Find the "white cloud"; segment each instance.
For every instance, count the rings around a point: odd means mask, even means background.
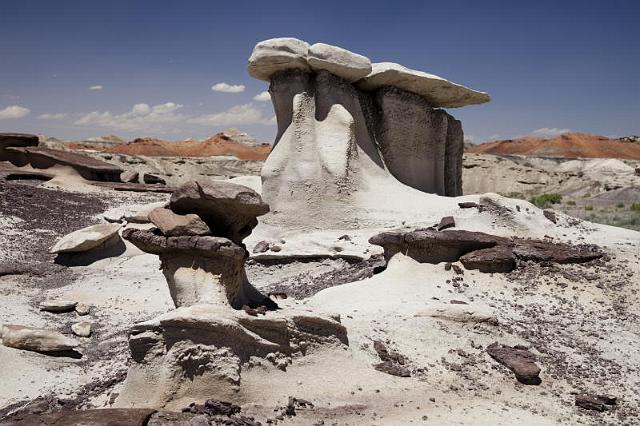
[[[92,112],[81,117],[75,123],[76,125],[97,126],[126,131],[153,131],[157,133],[164,133],[170,130],[165,127],[168,125],[184,121],[187,117],[177,111],[184,106],[171,102],[166,103],[152,106],[142,103],[134,105],[130,111],[122,114],[113,114],[109,111],[103,112]]]
[[[253,99],[257,101],[264,102],[272,100],[268,91],[264,91],[254,96],[254,98]]]
[[[89,90],[98,91],[103,89],[103,86],[101,85],[93,85],[95,86],[91,86],[88,88]]]
[[[235,106],[223,112],[195,117],[188,120],[188,122],[207,126],[249,125],[253,124],[274,125],[274,118],[265,116],[263,110],[257,108],[252,103]]]
[[[64,113],[52,113],[54,114],[49,113],[45,113],[38,116],[37,118],[43,120],[62,120],[66,118],[68,114]]]
[[[541,128],[533,131],[533,134],[541,136],[558,136],[565,133],[571,132],[571,130],[569,129],[551,128]]]
[[[224,82],[214,84],[211,88],[212,91],[228,93],[239,93],[244,92],[246,86],[242,85],[231,85]]]
[[[20,106],[16,105],[12,105],[0,110],[0,119],[15,119],[24,117],[31,113],[30,109]]]

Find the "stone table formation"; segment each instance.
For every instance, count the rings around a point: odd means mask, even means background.
[[[263,168],[263,196],[274,210],[293,210],[331,199],[358,205],[358,193],[370,192],[373,186],[401,183],[424,192],[450,196],[462,195],[462,170],[463,132],[461,123],[442,109],[489,102],[488,95],[451,82],[435,75],[413,70],[391,62],[373,63],[366,57],[335,46],[319,43],[312,45],[294,38],[278,38],[258,42],[249,60],[248,71],[252,77],[270,82],[269,90],[276,114],[278,130],[273,150]]]
[[[186,403],[199,398],[223,397],[240,383],[241,364],[256,356],[266,358],[283,370],[292,356],[302,355],[311,346],[321,344],[348,344],[346,328],[336,318],[319,314],[294,306],[281,307],[249,283],[244,267],[248,253],[242,241],[258,223],[256,218],[270,211],[259,194],[247,187],[222,181],[206,182],[191,181],[178,188],[172,195],[168,206],[155,209],[148,216],[156,227],[148,230],[130,228],[123,231],[123,237],[144,251],[158,255],[176,309],[150,321],[137,324],[130,331],[129,344],[133,360],[118,404],[161,406],[184,397]]]

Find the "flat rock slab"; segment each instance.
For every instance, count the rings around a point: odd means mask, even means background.
[[[485,103],[490,101],[489,95],[484,92],[480,92],[452,82],[438,76],[420,71],[413,70],[392,62],[372,63],[372,70],[370,74],[355,83],[357,87],[363,90],[373,91],[386,86],[391,86],[419,95],[434,107],[454,108],[468,105]]]
[[[269,81],[272,75],[280,71],[292,69],[297,69],[305,71],[310,71],[306,58],[309,48],[309,44],[301,40],[293,38],[275,38],[259,42],[255,47],[249,59],[248,70],[249,75],[257,79],[262,80]]]
[[[77,302],[68,300],[50,300],[40,303],[39,306],[40,310],[57,313],[60,312],[65,312],[72,311],[77,306]]]
[[[25,350],[40,352],[60,352],[72,350],[79,346],[79,342],[56,331],[19,325],[4,325],[2,328],[2,342],[4,346]]]
[[[75,169],[86,178],[93,180],[119,182],[122,169],[114,165],[86,156],[69,152],[37,147],[9,147],[5,150],[12,153],[22,154],[28,159],[29,163],[36,164],[42,163],[43,167],[48,167],[57,164],[69,166]],[[84,172],[89,172],[89,174],[83,173]]]
[[[175,191],[175,188],[173,187],[161,185],[150,185],[142,183],[134,183],[112,182],[92,182],[92,185],[110,189],[117,191],[142,192],[167,193],[171,193]]]
[[[342,48],[322,43],[316,43],[309,48],[307,61],[310,67],[315,71],[325,70],[350,82],[358,80],[368,75],[372,71],[372,66],[369,58],[352,52]]]
[[[575,405],[583,409],[602,412],[613,406],[617,404],[617,398],[606,395],[580,394],[575,396]]]
[[[23,147],[36,146],[39,144],[39,140],[38,136],[32,134],[12,133],[0,133],[0,150],[1,150],[7,147]]]
[[[531,385],[538,385],[542,382],[539,376],[541,370],[539,366],[535,363],[536,359],[534,355],[525,348],[502,345],[495,342],[487,347],[486,351],[491,357],[511,370],[515,375],[518,381],[524,384]]]
[[[211,236],[189,236],[167,237],[155,233],[149,230],[141,230],[130,228],[123,231],[123,238],[129,241],[141,250],[150,253],[159,255],[172,252],[176,253],[191,254],[198,256],[209,257],[222,257],[243,258],[246,252],[243,247],[236,244],[227,238]]]
[[[210,235],[211,231],[204,221],[196,214],[179,215],[166,208],[156,208],[149,214],[149,218],[153,224],[159,228],[163,235],[168,236],[197,236]]]
[[[68,410],[45,414],[32,414],[11,418],[12,424],[20,425],[67,426],[134,426],[141,426],[146,425],[151,416],[157,410],[142,408],[107,408],[103,409],[93,409],[72,411]]]
[[[61,239],[50,249],[50,253],[76,253],[88,251],[101,245],[111,238],[116,236],[121,225],[110,223],[108,224],[100,224],[94,225],[78,230],[66,235]],[[114,243],[118,241],[114,238]]]
[[[386,231],[371,237],[368,242],[384,247],[385,259],[389,259],[397,253],[402,252],[419,262],[428,263],[451,262],[460,260],[466,269],[476,269],[482,272],[510,272],[516,267],[518,262],[556,263],[563,264],[588,262],[602,257],[603,253],[596,246],[575,246],[550,241],[500,237],[480,232],[461,230],[444,230],[440,232],[430,228],[411,231]]]

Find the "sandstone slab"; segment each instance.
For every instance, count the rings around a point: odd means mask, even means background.
[[[79,346],[79,342],[56,331],[19,325],[4,325],[2,332],[2,342],[4,346],[25,350],[40,352],[59,352],[73,350]]]
[[[306,58],[309,48],[309,44],[301,40],[293,38],[275,38],[259,42],[255,47],[249,59],[248,71],[251,76],[257,79],[269,81],[272,75],[280,71],[291,69],[297,69],[305,71],[310,71]]]
[[[151,222],[159,228],[163,235],[168,236],[199,236],[211,234],[210,228],[202,221],[199,216],[195,214],[179,215],[166,208],[159,208],[152,211],[149,215]]]
[[[307,61],[310,67],[315,71],[325,70],[347,81],[352,82],[360,79],[366,76],[371,72],[372,68],[370,60],[366,57],[336,46],[329,45],[324,43],[316,43],[309,48]]]
[[[116,237],[121,226],[122,225],[110,223],[108,224],[100,224],[94,225],[78,230],[66,235],[62,238],[50,249],[50,253],[75,253],[84,252],[95,248],[113,239],[113,243],[117,243]]]
[[[0,133],[0,151],[7,147],[23,147],[36,146],[39,144],[39,140],[38,136],[30,134],[14,133]]]
[[[360,89],[370,91],[379,89],[385,86],[392,86],[419,95],[429,102],[433,107],[455,108],[467,105],[478,104],[489,102],[490,98],[487,93],[476,91],[449,81],[439,76],[407,68],[401,65],[390,62],[373,63],[371,73],[355,83]]]
[[[57,313],[58,312],[66,312],[74,310],[78,302],[67,300],[48,300],[39,304],[40,310]]]
[[[65,426],[118,426],[122,425],[133,426],[141,426],[146,425],[150,417],[157,410],[144,408],[103,408],[105,409],[69,410],[63,410],[51,413],[43,414],[33,414],[11,418],[12,424],[18,425]]]

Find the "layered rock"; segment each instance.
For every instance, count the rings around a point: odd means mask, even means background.
[[[368,58],[341,48],[320,43],[311,46],[300,40],[289,38],[265,40],[257,44],[249,60],[249,74],[259,79],[270,81],[270,92],[276,115],[278,130],[273,149],[263,168],[263,195],[274,210],[294,212],[304,205],[312,209],[318,204],[330,204],[336,215],[345,215],[339,210],[371,204],[375,187],[385,187],[388,192],[400,192],[401,183],[425,192],[451,196],[461,195],[463,136],[461,123],[438,107],[456,107],[489,101],[487,93],[475,91],[433,75],[416,71],[391,63],[371,64]]]
[[[556,263],[563,264],[588,262],[602,257],[603,253],[595,247],[577,247],[566,244],[547,241],[500,237],[480,232],[461,230],[444,230],[440,232],[434,229],[420,229],[382,232],[370,238],[369,243],[384,247],[384,259],[388,260],[398,253],[402,253],[422,263],[434,263],[460,261],[466,269],[476,269],[485,273],[502,272],[509,272],[516,268],[518,262]]]
[[[280,309],[276,303],[256,289],[248,280],[244,267],[248,253],[241,240],[257,225],[257,217],[270,210],[255,191],[243,186],[221,181],[207,183],[187,182],[173,194],[168,209],[154,210],[150,215],[151,221],[159,227],[148,230],[126,229],[122,236],[145,252],[158,255],[176,309],[158,318],[133,326],[130,335],[129,344],[134,362],[129,372],[120,403],[127,405],[162,405],[182,397],[190,400],[221,395],[240,384],[240,365],[254,356],[264,357],[271,353],[291,354],[304,351],[309,344],[334,342],[338,344],[348,344],[346,330],[337,319],[298,309]],[[209,235],[198,235],[191,226],[172,226],[185,221],[203,230],[206,225]]]

